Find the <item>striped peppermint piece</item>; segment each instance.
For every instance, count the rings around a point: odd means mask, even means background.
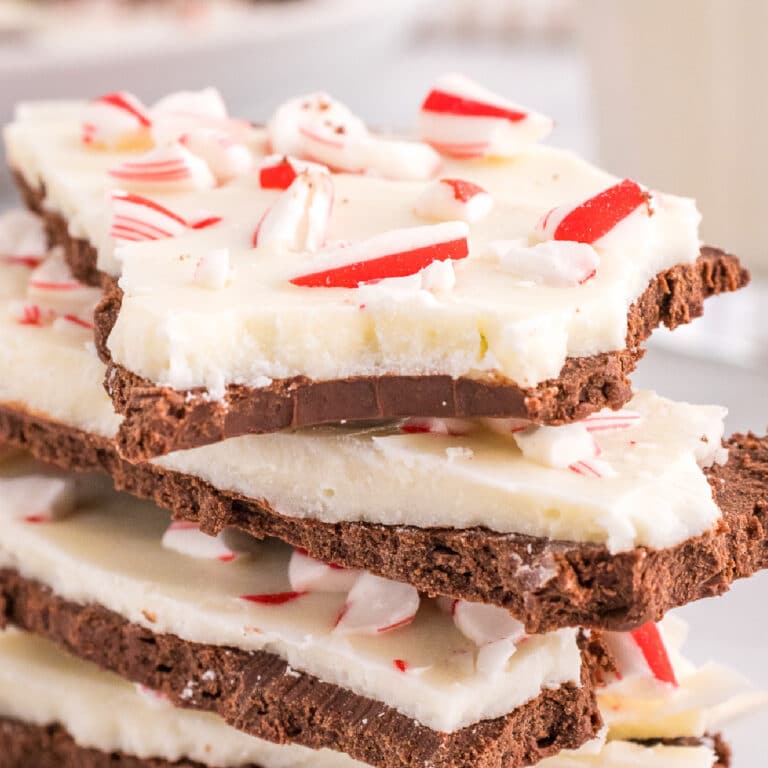
[[[534,426],[522,431],[513,432],[513,438],[525,458],[544,465],[556,468],[566,468],[579,462],[593,459],[599,451],[594,440],[582,422],[559,426]]]
[[[299,174],[303,172],[322,173],[330,174],[329,169],[324,165],[302,160],[292,156],[284,155],[271,155],[262,159],[262,163],[259,172],[259,184],[264,189],[272,189],[285,190],[290,186]]]
[[[24,209],[11,209],[0,214],[0,262],[35,268],[44,260],[47,252],[47,241],[42,218]]]
[[[251,153],[247,146],[234,140],[230,134],[224,131],[210,128],[198,128],[188,131],[178,141],[195,156],[203,160],[215,177],[218,184],[224,184],[247,173],[252,169],[254,161]]]
[[[321,163],[334,170],[348,172],[367,172],[388,178],[414,180],[432,178],[438,171],[441,160],[432,148],[421,142],[397,140],[371,134],[363,122],[343,104],[324,93],[316,93],[291,100],[279,107],[268,124],[268,133],[271,146],[274,152]]]
[[[302,172],[264,214],[258,224],[253,237],[253,246],[257,248],[273,245],[281,245],[295,251],[317,251],[324,245],[328,230],[333,207],[334,191],[332,179],[327,173]]]
[[[462,75],[452,74],[440,78],[422,103],[419,120],[420,136],[441,153],[449,156],[470,158],[490,156],[513,157],[549,134],[553,126],[551,119],[497,95]]]
[[[637,412],[626,409],[622,409],[615,411],[608,409],[603,409],[588,416],[583,422],[589,432],[594,433],[628,429],[639,424],[641,420],[641,415]]]
[[[617,674],[620,679],[633,677],[652,678],[660,682],[677,687],[678,683],[662,632],[654,622],[649,622],[637,629],[627,632],[605,632],[604,637],[617,666]]]
[[[457,418],[425,417],[413,417],[405,420],[400,427],[401,432],[408,434],[431,434],[449,436],[456,436],[467,435],[475,429],[473,422],[468,420]]]
[[[127,189],[140,191],[149,189],[183,191],[209,189],[216,185],[216,181],[206,162],[177,142],[154,150],[134,160],[127,161],[108,171],[109,175]]]
[[[534,236],[541,240],[569,241],[595,245],[599,245],[604,238],[623,221],[635,213],[647,221],[652,213],[651,197],[649,192],[635,181],[625,179],[578,203],[560,206],[549,211],[537,224]]]
[[[39,305],[46,311],[54,311],[57,316],[70,315],[81,318],[87,322],[92,320],[93,310],[100,299],[101,293],[99,289],[84,284],[74,278],[66,261],[63,249],[57,246],[40,265],[31,271],[27,288],[27,297],[31,303]]]
[[[369,282],[414,275],[436,261],[459,260],[468,257],[468,226],[462,222],[447,222],[441,224],[390,231],[351,245],[327,250],[323,253],[324,261],[329,265],[326,269],[293,278],[290,282],[297,286],[312,287],[337,287],[354,288]]]
[[[289,562],[288,575],[292,590],[299,592],[320,592],[343,593],[348,592],[355,584],[361,572],[356,570],[346,569],[336,565],[323,562],[310,557],[304,550],[294,549]]]
[[[483,418],[479,421],[490,430],[498,434],[505,435],[510,435],[524,431],[534,426],[531,421],[523,419],[513,418]]]
[[[582,285],[590,281],[597,275],[601,258],[591,245],[568,241],[549,241],[530,245],[521,239],[507,241],[492,241],[487,246],[489,254],[498,262],[500,268],[520,278],[520,280],[546,286],[567,287]]]
[[[410,585],[389,580],[364,572],[358,578],[350,591],[345,605],[339,617],[334,631],[340,634],[361,635],[375,635],[399,629],[411,623],[415,617],[419,607],[420,600],[417,590]]]
[[[612,477],[616,477],[616,472],[609,463],[596,457],[592,457],[578,461],[570,465],[568,469],[578,475],[589,478],[599,479]]]
[[[0,479],[0,495],[9,508],[14,511],[16,517],[31,524],[47,523],[62,519],[72,514],[75,510],[78,498],[77,482],[74,476],[52,470],[43,474],[35,474],[4,478]]]
[[[110,235],[120,241],[134,242],[164,239],[180,235],[187,227],[187,223],[182,217],[147,197],[124,191],[114,191],[111,195],[113,214]]]
[[[54,322],[57,313],[53,310],[42,306],[38,303],[25,301],[13,301],[8,304],[8,315],[10,319],[19,325],[37,327],[41,327],[49,325]]]
[[[84,144],[101,149],[124,150],[139,150],[151,146],[152,140],[150,132],[152,122],[148,111],[136,96],[126,92],[115,92],[100,97],[88,103],[84,110],[82,126],[82,140]]]
[[[172,521],[162,537],[162,546],[167,549],[183,555],[199,559],[218,560],[222,562],[232,562],[240,555],[226,542],[225,531],[213,537],[203,533],[196,524],[183,521]]]
[[[493,197],[481,187],[471,182],[460,179],[445,178],[429,182],[425,187],[414,208],[416,214],[424,218],[444,221],[457,220],[473,223],[481,220],[489,214],[493,207]]]

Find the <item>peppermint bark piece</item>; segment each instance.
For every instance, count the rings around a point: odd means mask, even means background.
[[[365,429],[340,427],[238,438],[135,465],[119,457],[114,440],[120,421],[99,384],[104,368],[88,345],[88,329],[66,332],[52,324],[24,325],[4,314],[0,361],[16,374],[0,381],[0,436],[10,444],[28,448],[38,457],[69,469],[98,469],[108,472],[119,487],[154,501],[214,535],[232,524],[258,537],[277,536],[320,560],[362,569],[418,587],[423,592],[505,606],[533,632],[568,626],[634,628],[660,616],[672,606],[724,591],[732,581],[764,567],[766,477],[764,440],[736,436],[730,440],[727,462],[721,466],[722,409],[675,404],[649,393],[639,393],[629,410],[594,414],[581,424],[541,429],[526,422],[416,419]],[[31,271],[22,264],[2,267],[6,307],[25,300]],[[38,372],[54,365],[61,386],[53,388]],[[299,475],[294,470],[297,461],[305,468]]]
[[[172,765],[186,768],[242,766],[268,768],[290,765],[318,764],[327,768],[362,765],[339,753],[322,750],[318,752],[292,745],[275,745],[238,732],[213,715],[174,707],[161,692],[132,684],[65,653],[46,640],[13,630],[0,634],[0,739],[3,745],[0,764],[4,768],[21,768],[31,761],[40,766],[72,766],[94,768],[105,766],[168,768]],[[720,738],[688,736],[643,743],[618,740],[587,745],[583,750],[551,757],[543,763],[547,768],[587,768],[591,765],[619,766],[632,759],[652,768],[713,768],[727,768],[728,748]],[[72,706],[75,691],[77,704]]]
[[[251,154],[251,168],[214,186],[194,170],[207,154],[188,141],[181,152],[175,122],[162,107],[150,111],[150,135],[162,157],[94,148],[79,141],[84,104],[26,105],[5,133],[10,158],[29,204],[48,213],[49,225],[83,277],[122,273],[119,295],[98,314],[101,351],[110,364],[107,388],[126,419],[121,429],[121,450],[133,461],[242,434],[336,421],[407,416],[522,416],[544,424],[577,420],[604,406],[619,407],[631,396],[626,376],[641,356],[640,344],[661,321],[671,327],[700,314],[704,297],[743,286],[749,277],[735,258],[715,249],[701,249],[697,234],[698,214],[692,202],[647,190],[632,180],[617,180],[565,152],[534,146],[527,129],[513,141],[494,121],[510,119],[508,114],[464,115],[474,129],[491,130],[494,161],[432,156],[424,143],[395,141],[372,135],[354,115],[329,97],[314,95],[287,102],[263,131],[235,126],[227,135]],[[80,178],[77,185],[53,184],[56,169],[66,165]],[[174,163],[167,178],[145,178],[155,163]],[[292,158],[265,156],[264,141]],[[128,169],[128,191],[116,191],[116,172],[123,182]],[[430,115],[450,125],[455,115],[437,111]],[[184,130],[201,129],[187,115]]]
[[[163,546],[165,522],[159,509],[113,493],[92,493],[58,519],[40,520],[41,505],[30,501],[53,479],[39,468],[10,463],[3,470],[2,530],[0,582],[7,621],[55,640],[70,651],[169,696],[179,706],[215,712],[241,731],[275,742],[337,749],[373,765],[524,765],[592,739],[599,727],[592,680],[595,661],[580,648],[575,629],[521,639],[494,654],[494,665],[481,664],[484,648],[461,632],[449,614],[408,586],[416,602],[405,619],[380,592],[404,587],[362,573],[349,591],[317,583],[302,591],[291,589],[289,548],[273,542],[237,541],[238,558],[202,557],[199,549]],[[349,619],[364,598],[370,622]]]

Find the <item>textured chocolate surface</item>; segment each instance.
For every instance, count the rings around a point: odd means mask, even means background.
[[[342,751],[377,768],[403,768],[407,766],[483,768],[515,768],[530,765],[563,749],[577,747],[595,735],[601,724],[594,691],[595,662],[585,648],[581,687],[567,685],[541,691],[538,697],[503,717],[479,722],[449,735],[431,729],[381,703],[289,668],[284,660],[270,653],[191,643],[169,634],[156,634],[98,605],[84,605],[64,600],[39,583],[22,578],[16,571],[0,569],[0,618],[53,641],[75,655],[167,695],[178,706],[214,712],[238,730],[278,743],[296,743],[315,748],[325,747]]]
[[[59,726],[38,726],[8,719],[0,719],[0,768],[81,768],[203,768],[202,764],[187,760],[183,760],[171,763],[161,759],[140,759],[120,753],[107,753],[78,746],[67,732]],[[730,749],[719,735],[702,739],[668,739],[658,743],[680,746],[697,746],[702,743],[714,746],[719,761],[713,768],[730,768]],[[239,768],[258,768],[248,764]]]
[[[117,487],[171,509],[177,518],[198,522],[204,530],[212,534],[231,524],[259,538],[272,536],[307,550],[313,557],[353,568],[362,568],[395,580],[411,583],[423,592],[501,605],[525,622],[530,632],[541,632],[568,625],[621,630],[634,628],[676,606],[725,592],[733,581],[768,566],[768,439],[736,434],[727,442],[730,452],[728,464],[705,470],[723,516],[714,529],[673,547],[659,550],[643,547],[612,555],[605,546],[498,533],[487,529],[422,528],[349,522],[336,524],[286,517],[262,502],[217,489],[199,479],[145,463],[132,465],[120,457],[111,441],[67,427],[7,405],[0,405],[0,441],[30,450],[37,458],[67,469],[82,470],[99,469],[111,474]]]
[[[659,274],[629,311],[626,349],[580,358],[568,358],[558,377],[527,388],[502,379],[452,378],[444,375],[355,377],[341,380],[314,381],[301,377],[279,380],[263,388],[229,384],[223,401],[208,401],[203,390],[176,391],[141,378],[109,359],[106,341],[119,311],[121,295],[113,280],[96,271],[96,252],[88,242],[71,237],[63,217],[43,210],[44,191],[31,189],[17,173],[16,177],[26,204],[44,217],[51,242],[64,246],[71,269],[81,280],[106,287],[106,296],[96,312],[97,346],[108,367],[106,385],[118,411],[125,416],[118,440],[121,453],[135,462],[176,450],[195,447],[247,433],[259,433],[342,420],[355,421],[409,416],[484,417],[519,417],[553,425],[578,420],[603,407],[619,408],[631,398],[629,376],[643,355],[640,346],[661,323],[672,329],[702,314],[704,298],[746,286],[750,276],[734,256],[706,246],[695,264],[681,265]]]

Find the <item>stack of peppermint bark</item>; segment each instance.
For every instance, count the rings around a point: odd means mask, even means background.
[[[4,134],[7,157],[27,208],[0,217],[0,621],[0,766],[127,766],[458,768],[708,767],[729,765],[728,749],[716,730],[724,719],[765,702],[747,681],[716,663],[697,668],[681,655],[686,627],[666,610],[722,591],[768,564],[768,440],[748,434],[723,439],[724,408],[675,402],[632,388],[627,378],[642,355],[641,344],[660,323],[674,327],[701,314],[705,297],[745,286],[749,276],[733,255],[700,244],[695,203],[610,176],[568,152],[541,145],[552,122],[461,77],[448,75],[430,90],[418,113],[418,140],[374,134],[346,107],[323,93],[290,99],[261,128],[230,116],[215,90],[172,94],[149,108],[130,93],[114,93],[89,101],[22,104]]]

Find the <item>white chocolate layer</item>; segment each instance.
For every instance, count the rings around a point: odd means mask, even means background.
[[[36,636],[10,630],[0,633],[0,716],[40,726],[58,724],[64,727],[79,746],[111,753],[117,751],[143,759],[161,758],[171,762],[186,759],[221,768],[235,768],[250,764],[268,768],[359,768],[365,765],[342,754],[325,749],[315,750],[292,744],[278,745],[250,736],[227,725],[217,716],[206,713],[176,708],[151,692],[141,693],[136,686],[91,664],[65,654],[50,642]]]
[[[466,179],[482,186],[495,199],[492,213],[471,225],[469,258],[455,263],[456,287],[438,297],[420,290],[402,300],[362,305],[358,289],[301,288],[288,283],[291,278],[323,268],[323,254],[295,253],[278,246],[250,247],[257,221],[277,197],[276,190],[262,190],[254,172],[212,190],[169,193],[154,190],[149,196],[187,218],[203,208],[223,217],[221,225],[160,241],[122,245],[116,254],[109,232],[107,192],[114,187],[106,171],[132,155],[89,149],[80,143],[81,102],[23,104],[4,133],[9,161],[33,187],[45,184],[47,207],[67,217],[72,235],[86,238],[98,247],[100,268],[115,275],[122,269],[123,306],[108,343],[114,361],[152,381],[181,390],[202,385],[219,397],[228,382],[261,386],[265,380],[302,375],[317,379],[388,373],[399,374],[500,375],[526,386],[558,375],[566,358],[620,349],[625,345],[628,309],[659,271],[696,260],[699,249],[697,230],[699,216],[692,201],[657,194],[648,235],[638,237],[631,227],[620,237],[621,223],[611,234],[611,245],[602,250],[597,277],[580,286],[544,286],[522,281],[486,253],[489,241],[527,238],[548,209],[594,195],[617,180],[566,151],[534,146],[510,161],[445,161],[440,176]],[[335,198],[328,242],[356,241],[389,231],[426,224],[414,211],[427,182],[397,181],[352,174],[334,174]],[[234,280],[214,291],[193,281],[194,266],[210,249],[229,248]],[[263,150],[262,135],[253,130],[250,147],[256,155]]]
[[[543,688],[579,682],[581,665],[575,630],[569,629],[532,637],[521,643],[504,667],[490,677],[476,668],[477,647],[457,630],[450,615],[440,610],[434,602],[424,598],[412,624],[373,636],[341,634],[333,631],[346,600],[343,593],[310,592],[278,605],[247,601],[243,596],[292,592],[287,574],[291,549],[277,542],[252,543],[252,553],[227,563],[191,558],[163,548],[161,541],[169,516],[152,505],[106,491],[79,503],[71,516],[46,523],[25,521],[25,515],[39,515],[43,510],[29,510],[22,483],[31,484],[40,466],[27,461],[9,462],[0,467],[0,563],[50,587],[54,593],[75,602],[96,603],[156,633],[169,633],[193,642],[251,650],[262,649],[281,656],[293,668],[387,704],[433,729],[450,732],[484,719],[501,716],[537,697]]]
[[[604,543],[614,552],[641,546],[669,547],[711,528],[720,515],[701,467],[718,459],[725,409],[676,403],[643,391],[627,406],[641,415],[639,421],[626,429],[592,433],[601,449],[600,461],[611,467],[613,474],[599,479],[525,460],[512,435],[502,435],[478,424],[466,435],[401,434],[392,426],[363,431],[340,427],[235,438],[202,448],[174,453],[156,460],[163,467],[203,479],[219,489],[265,501],[280,514],[329,522],[362,521],[392,525],[479,527],[550,538]],[[2,294],[9,299],[24,297],[25,268],[0,265],[0,367],[15,374],[0,378],[0,402],[16,403],[73,427],[106,436],[113,435],[120,421],[101,385],[104,368],[86,345],[89,334],[62,334],[49,327],[21,327],[6,316]],[[549,575],[541,572],[542,584]]]

